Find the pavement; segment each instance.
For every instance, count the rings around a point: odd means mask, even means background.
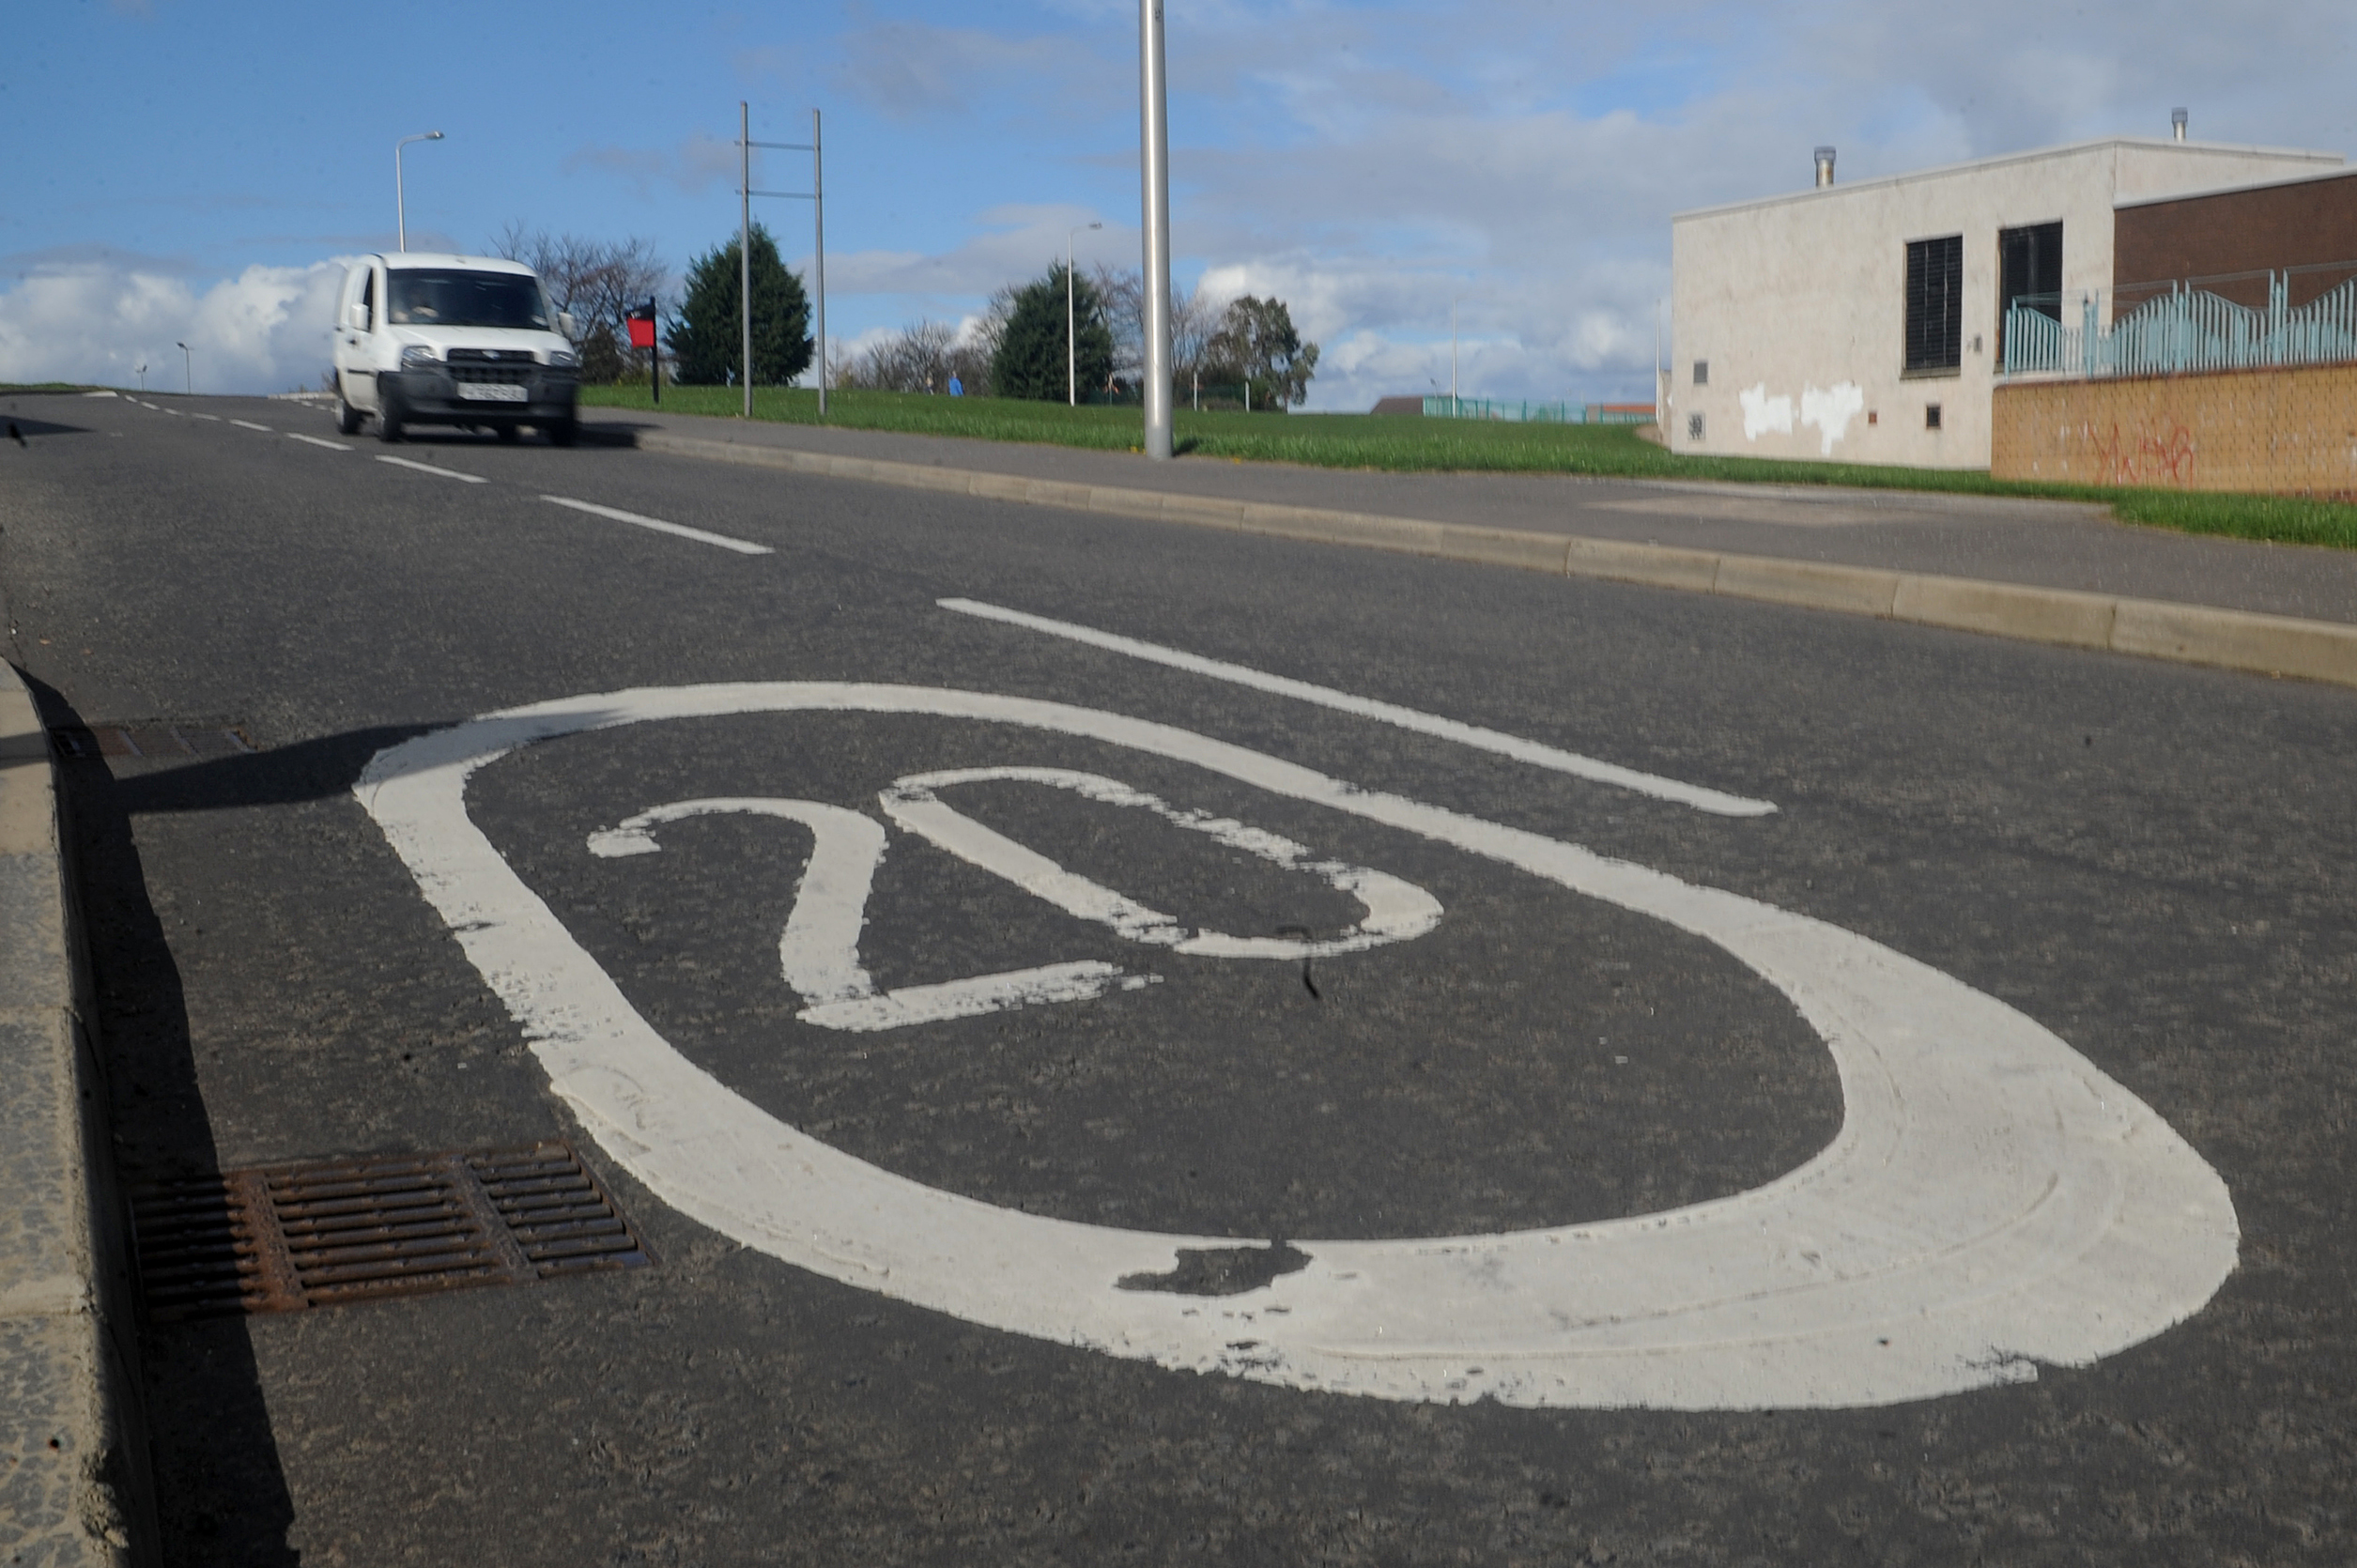
[[[2346,1416],[2357,1363],[2346,1142],[2350,1006],[2347,690],[1761,602],[1328,547],[1309,536],[1181,530],[1115,509],[688,457],[661,439],[1108,491],[1160,485],[1200,501],[1344,514],[1603,543],[2333,621],[2275,567],[2335,557],[2128,530],[2072,511],[1904,497],[1903,518],[1798,525],[1784,511],[1843,499],[1543,480],[1340,475],[632,417],[601,447],[331,440],[317,411],[248,399],[18,400],[0,484],[9,653],[50,724],[236,727],[254,753],[40,761],[33,854],[83,906],[92,1062],[49,1053],[44,1137],[101,1097],[45,1171],[107,1144],[129,1181],[314,1156],[577,1140],[656,1262],[587,1282],[143,1329],[132,1350],[153,1430],[156,1545],[168,1562],[2340,1562],[2357,1549]],[[1952,1047],[1970,1065],[2010,1034],[2070,1054],[1964,1077],[2008,1095],[2078,1084],[2055,1121],[1972,1133],[1951,1081],[1902,1124],[1968,1149],[2000,1188],[2045,1157],[2051,1124],[2098,1158],[2021,1218],[2124,1228],[2107,1274],[2143,1327],[2113,1344],[2068,1305],[2083,1252],[2028,1247],[2065,1303],[1964,1358],[1918,1355],[1918,1324],[2002,1291],[1933,1292],[1781,1389],[1760,1375],[1796,1358],[1755,1346],[1706,1393],[1534,1395],[1527,1345],[1417,1394],[1412,1345],[1358,1396],[1312,1388],[1282,1316],[1153,1349],[1071,1328],[1068,1302],[1332,1306],[1348,1248],[1387,1268],[1436,1237],[1626,1236],[1857,1167],[1856,1128],[1890,1124],[1854,1053],[1887,1020],[1794,1005],[1788,947],[1736,956],[1757,926],[1852,935],[1850,969],[1936,976],[1980,1012]],[[781,927],[816,902],[774,812],[872,836],[880,786],[896,791],[854,956],[904,1009],[948,977],[1086,960],[1104,984],[865,1033],[810,1024],[780,985]],[[0,1278],[89,1280],[15,1316],[82,1335],[82,1421],[8,1438],[70,1562],[144,1506],[105,1460],[103,1175],[92,1165],[64,1262]],[[552,914],[614,990],[730,1098],[681,1137],[640,1062],[567,1063],[599,987],[501,937]],[[595,733],[541,720],[528,746],[484,761],[463,811],[494,853],[468,863],[384,761],[481,714],[543,702],[625,722]],[[763,1220],[735,1116],[749,1107],[886,1180],[844,1190],[918,1222],[872,1231],[820,1191]],[[1158,946],[1023,890],[1024,846],[1149,904],[1278,948],[1282,962]],[[1092,1295],[924,1225],[942,1209],[1142,1253]],[[2004,542],[2124,540],[2136,570],[2005,577]],[[846,706],[819,714],[677,707],[792,681]],[[1904,1219],[1794,1237],[1777,1267],[1817,1269]],[[1283,947],[1358,920],[1380,871],[1393,924],[1374,946]],[[58,892],[33,998],[54,1014],[75,942]],[[1886,1360],[1949,1379],[1935,1391],[1833,1397]],[[952,768],[963,829],[894,783]],[[1748,912],[1626,902],[1656,874]],[[1115,776],[1171,808],[1073,788],[1079,773]],[[1026,702],[1083,728],[1010,737]]]
[[[682,438],[785,453],[841,457],[1275,506],[1311,508],[1900,573],[1963,578],[2357,624],[2357,552],[2185,534],[2119,523],[2095,504],[1892,491],[1484,473],[1409,474],[1189,458],[1156,464],[1139,454],[633,410],[591,409],[584,427],[608,439]]]

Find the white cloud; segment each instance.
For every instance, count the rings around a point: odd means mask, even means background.
[[[316,384],[328,364],[333,299],[345,267],[340,259],[301,267],[254,267],[198,290],[187,278],[139,265],[92,261],[31,269],[0,296],[0,381],[66,380],[135,386],[142,363],[150,388],[182,385],[184,367],[179,343],[190,345],[194,385],[199,392],[270,392]]]
[[[563,168],[569,173],[585,167],[599,170],[624,179],[640,198],[648,196],[659,182],[693,195],[701,192],[716,180],[725,180],[733,192],[742,164],[736,142],[701,133],[670,148],[651,149],[602,146],[580,147],[566,160]]]
[[[1446,381],[1450,300],[1459,298],[1458,379],[1469,394],[1614,401],[1650,396],[1657,303],[1668,292],[1669,219],[1680,209],[1806,186],[1814,144],[1837,144],[1844,180],[2101,134],[2165,134],[2170,106],[2190,103],[2197,138],[2328,147],[2357,142],[2357,107],[2341,82],[2357,33],[2347,0],[2303,0],[2230,16],[2189,0],[2162,0],[2129,25],[2114,7],[2068,11],[2033,0],[1959,7],[1922,0],[1826,0],[1804,9],[1715,1],[1680,12],[1610,10],[1530,0],[1434,9],[1302,0],[1203,0],[1171,21],[1175,239],[1183,266],[1202,266],[1214,291],[1283,297],[1304,334],[1326,345],[1311,404],[1343,407]],[[1133,43],[1134,10],[1102,0],[1050,0],[1079,24],[1070,47],[964,28],[928,34],[899,70],[895,113],[971,115],[989,91],[1078,108],[1091,74]],[[1062,238],[1041,215],[935,254],[878,254],[856,264],[861,289],[940,296],[1031,275]],[[1091,134],[1089,160],[1110,170],[1130,159],[1133,134],[1112,114]],[[883,64],[866,55],[870,91],[887,96]]]
[[[913,252],[869,251],[828,254],[827,281],[830,294],[903,295],[926,301],[987,295],[1009,282],[1028,282],[1065,257],[1068,236],[1082,271],[1095,261],[1136,267],[1140,242],[1136,227],[1105,221],[1102,229],[1089,230],[1083,225],[1103,219],[1089,208],[1064,205],[1008,205],[986,209],[970,220],[983,230],[950,250],[932,254]],[[804,254],[793,264],[808,275],[809,255]]]

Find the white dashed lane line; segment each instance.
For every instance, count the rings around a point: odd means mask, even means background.
[[[452,479],[470,484],[482,484],[487,482],[485,478],[389,454],[379,454],[377,461],[417,471]]]
[[[199,420],[215,423],[221,423],[221,417],[216,415],[204,413],[192,413],[189,417]]]
[[[963,598],[937,600],[943,608],[1070,639],[1117,653],[1373,719],[1575,776],[1723,816],[1754,818],[1777,811],[1775,804],[1661,776],[1440,716],[1085,626]]]
[[[262,424],[239,419],[232,419],[227,422],[234,425],[261,433],[274,433],[271,427]]]
[[[290,438],[318,447],[340,452],[347,452],[354,449],[344,443],[297,433],[288,432]]]
[[[541,499],[548,502],[602,517],[686,538],[747,555],[763,555],[774,553],[769,546],[586,501],[552,495],[543,495]]]

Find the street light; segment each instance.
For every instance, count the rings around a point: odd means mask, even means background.
[[[398,249],[406,254],[406,215],[403,185],[401,150],[407,145],[415,142],[444,139],[444,133],[439,131],[399,138],[395,145],[396,180],[396,205]]]
[[[1073,295],[1074,239],[1081,229],[1099,230],[1102,228],[1101,221],[1083,225],[1068,230],[1067,301],[1068,305],[1067,333],[1068,346],[1068,407],[1076,407],[1076,348]]]
[[[181,348],[184,354],[184,385],[186,394],[193,395],[193,352],[185,342],[179,342],[175,345]]]
[[[1142,178],[1144,377],[1143,445],[1148,460],[1169,460],[1174,454],[1168,178],[1167,98],[1163,0],[1140,0],[1141,173]]]

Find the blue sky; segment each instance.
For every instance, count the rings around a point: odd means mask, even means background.
[[[1082,257],[1136,264],[1136,8],[1132,0],[949,5],[922,0],[803,0],[791,6],[403,4],[387,9],[186,0],[47,0],[12,9],[0,84],[0,377],[178,381],[177,340],[196,342],[200,388],[268,392],[315,381],[323,365],[330,261],[393,244],[393,142],[417,131],[448,134],[406,153],[411,245],[481,249],[509,222],[600,238],[647,237],[675,271],[732,230],[736,102],[750,100],[756,140],[807,141],[812,105],[826,114],[830,325],[840,339],[975,313],[994,285],[1038,273],[1079,223]],[[1599,398],[1647,395],[1656,302],[1666,291],[1671,212],[1806,184],[1811,145],[1838,144],[1844,178],[2109,132],[2165,133],[2170,107],[2189,106],[2196,138],[2357,151],[2357,7],[2296,0],[2268,8],[1824,0],[1805,7],[1705,1],[1677,8],[1504,0],[1471,6],[1168,0],[1175,236],[1181,286],[1280,294],[1326,352],[1311,407],[1348,407],[1446,381],[1453,301],[1468,394]],[[807,267],[809,204],[770,201],[762,215]],[[805,156],[769,153],[756,186],[807,190]]]

